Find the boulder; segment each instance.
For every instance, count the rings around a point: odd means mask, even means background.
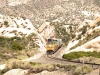
[[[2,75],[26,75],[28,72],[28,70],[18,69],[13,69],[9,71]]]
[[[3,70],[5,68],[6,64],[2,64],[4,65],[0,65],[0,70]]]

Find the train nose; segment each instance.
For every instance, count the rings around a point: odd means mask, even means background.
[[[50,50],[49,51],[48,49],[47,54],[50,55],[54,54],[54,51]]]
[[[52,47],[52,45],[49,45],[49,47]]]

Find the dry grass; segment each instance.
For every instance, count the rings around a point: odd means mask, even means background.
[[[34,56],[35,53],[37,53],[37,50],[33,49],[35,50],[28,50],[14,51],[3,48],[0,48],[0,60],[3,62],[1,63],[0,61],[1,64],[4,63],[6,62],[4,61],[8,61],[12,59],[13,59],[17,60],[15,59],[19,60],[22,60],[28,58],[32,56]]]
[[[74,73],[73,74],[73,75],[77,75],[84,74],[91,72],[93,70],[92,67],[87,65],[82,65],[84,66],[78,67],[76,68]]]
[[[68,65],[54,64],[46,64],[31,62],[24,62],[17,59],[8,59],[10,60],[6,62],[7,65],[4,70],[1,71],[2,74],[3,72],[3,74],[8,71],[12,69],[19,69],[17,68],[25,70],[29,70],[29,71],[28,75],[30,75],[34,73],[39,73],[45,70],[51,72],[52,71],[56,71],[62,69],[64,69],[64,71],[70,71],[74,68],[75,70],[76,67],[72,65]],[[70,68],[70,69],[69,70],[69,68]]]

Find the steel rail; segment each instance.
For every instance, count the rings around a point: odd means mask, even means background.
[[[77,63],[84,64],[95,65],[99,65],[100,67],[100,64],[94,63],[85,62],[83,61],[84,62],[76,61],[69,60],[58,58],[51,56],[53,55],[46,54],[47,57],[52,59],[64,61],[69,62]]]

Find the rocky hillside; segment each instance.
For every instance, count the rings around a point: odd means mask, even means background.
[[[26,1],[20,0],[22,1],[16,0],[1,0],[1,4],[2,3],[7,6],[2,6],[0,9],[0,13],[3,15],[5,15],[9,17],[4,17],[4,19],[1,15],[1,30],[0,31],[1,35],[5,36],[6,35],[12,36],[16,34],[17,36],[29,34],[33,32],[34,32],[34,27],[39,35],[39,38],[41,35],[42,44],[43,42],[45,46],[45,42],[47,38],[62,38],[63,40],[64,45],[69,47],[68,43],[70,42],[74,43],[77,42],[77,48],[79,42],[85,40],[85,41],[80,43],[83,43],[79,45],[81,45],[99,36],[99,22],[99,18],[98,18],[100,15],[99,10],[100,12],[100,7],[97,5],[95,4],[99,3],[93,0],[86,0],[88,1],[82,0],[73,0],[75,1],[69,0],[32,0],[24,0]],[[30,24],[28,23],[29,19],[31,23]],[[12,24],[15,24],[13,27]],[[72,49],[75,48],[74,46]],[[2,21],[3,18],[4,21]],[[10,23],[8,22],[9,20],[10,22]],[[75,45],[76,44],[72,45],[75,46]],[[10,29],[13,28],[12,30]],[[94,34],[97,33],[98,33],[98,34]],[[20,24],[19,22],[20,20]],[[33,24],[33,28],[32,26]]]
[[[34,33],[32,32],[36,33],[36,31],[34,27],[30,21],[31,20],[19,17],[9,16],[0,15],[0,36],[12,37],[16,36],[21,37],[25,35],[26,36],[27,36],[32,33]]]
[[[29,2],[29,0],[0,0],[0,8],[8,6],[14,6],[22,4],[27,4],[25,3]]]
[[[99,10],[100,12],[100,7],[98,6],[96,1],[92,0],[86,0],[88,1],[82,0],[74,0],[76,1],[68,0],[51,0],[53,1],[47,0],[29,0],[25,0],[26,3],[24,5],[24,1],[22,1],[16,0],[18,1],[10,0],[4,0],[6,1],[1,1],[2,3],[8,5],[0,8],[1,18],[1,26],[0,35],[3,36],[12,36],[16,35],[17,36],[21,36],[28,35],[35,32],[36,34],[37,32],[38,36],[42,42],[40,42],[44,44],[42,45],[45,46],[46,40],[46,39],[51,38],[61,38],[63,41],[64,46],[67,46],[67,50],[73,49],[84,44],[93,39],[99,36],[99,25],[100,15]],[[6,15],[6,17],[1,16],[3,15]],[[74,44],[72,45],[70,47],[70,44]],[[16,3],[19,2],[19,4]],[[39,46],[41,46],[40,44]]]

